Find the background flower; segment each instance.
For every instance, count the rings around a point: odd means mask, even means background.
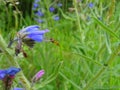
[[[55,10],[55,8],[51,6],[49,9],[50,12],[54,12]]]
[[[57,5],[58,7],[62,7],[62,3],[58,3]]]
[[[61,18],[59,16],[55,16],[52,18],[56,21],[57,21]]]
[[[36,12],[35,11],[35,15],[40,16],[41,17],[45,15],[39,10]]]
[[[91,2],[88,4],[89,8],[93,8],[94,6],[95,5]]]

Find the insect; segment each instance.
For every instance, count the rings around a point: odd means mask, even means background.
[[[51,42],[58,46],[60,46],[59,42],[55,40],[52,38],[51,37],[50,42]]]

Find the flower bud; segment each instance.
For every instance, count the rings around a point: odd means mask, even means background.
[[[40,70],[39,72],[35,74],[36,75],[32,78],[32,82],[36,82],[36,81],[40,80],[40,79],[44,74],[45,73],[44,70]]]

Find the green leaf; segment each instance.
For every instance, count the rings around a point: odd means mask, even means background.
[[[120,38],[109,28],[99,20],[95,17],[92,17],[104,30],[110,34],[118,39]]]

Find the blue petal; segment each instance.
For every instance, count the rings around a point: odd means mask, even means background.
[[[57,21],[61,18],[58,16],[56,16],[52,18],[56,21]]]
[[[92,2],[88,4],[89,8],[95,7],[94,6],[94,4]]]
[[[37,8],[39,5],[36,3],[34,3],[33,6],[35,8]]]
[[[32,25],[27,27],[24,29],[28,32],[34,29],[38,29],[37,30],[41,27],[37,25]]]
[[[23,88],[13,88],[13,90],[26,90]]]
[[[34,35],[30,34],[29,36],[28,34],[28,38],[32,38],[30,39],[37,41],[38,42],[42,42],[44,38],[43,39],[43,35]]]
[[[33,25],[29,26],[19,31],[19,33],[23,33],[28,32],[40,30],[38,29],[41,28],[37,25]]]
[[[37,16],[41,16],[41,17],[45,15],[39,10],[35,13]]]
[[[13,76],[21,70],[20,68],[12,67],[11,67],[7,69],[7,74],[9,75],[13,75]]]
[[[28,34],[31,35],[42,35],[46,33],[46,32],[50,32],[49,31],[48,29],[44,30],[40,30],[36,31],[38,30],[34,31],[32,31]]]
[[[2,80],[6,75],[6,70],[0,70],[0,80]]]
[[[45,21],[40,19],[36,21],[39,23],[43,23]]]

